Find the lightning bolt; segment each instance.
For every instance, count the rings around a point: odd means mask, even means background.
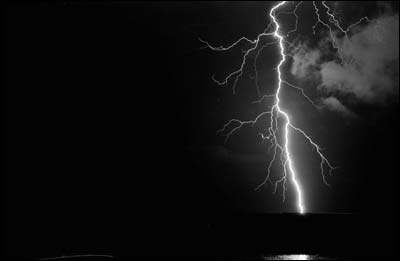
[[[278,9],[285,5],[288,1],[281,1],[272,7],[269,13],[270,22],[264,31],[253,40],[243,37],[226,47],[222,46],[216,47],[199,38],[199,41],[206,45],[201,48],[207,48],[213,51],[220,52],[228,51],[244,42],[250,45],[248,49],[244,51],[240,67],[226,76],[223,80],[217,80],[213,74],[212,79],[217,85],[226,85],[229,81],[233,80],[232,90],[234,95],[236,92],[236,86],[239,79],[243,74],[244,67],[249,56],[257,50],[254,60],[253,67],[255,71],[255,84],[257,88],[257,95],[260,98],[253,103],[261,103],[265,100],[273,99],[273,104],[268,110],[261,113],[254,119],[245,121],[237,119],[231,119],[216,133],[225,137],[225,143],[227,143],[230,137],[246,125],[254,126],[262,117],[269,116],[269,125],[266,130],[266,133],[258,133],[262,141],[269,140],[270,144],[268,150],[273,149],[272,158],[268,164],[266,177],[254,190],[258,190],[268,182],[273,186],[273,193],[276,193],[278,186],[282,183],[282,197],[285,202],[288,178],[289,179],[297,195],[297,210],[301,215],[306,212],[302,187],[298,179],[298,175],[295,168],[290,146],[291,133],[296,132],[302,135],[309,143],[316,152],[320,159],[320,172],[323,181],[328,187],[329,185],[326,179],[327,173],[332,176],[332,171],[336,168],[328,160],[322,152],[322,148],[303,130],[295,126],[292,122],[290,116],[286,111],[282,109],[280,95],[283,86],[293,88],[301,93],[301,94],[309,103],[315,107],[313,100],[307,95],[302,88],[297,86],[282,79],[282,72],[281,67],[291,55],[286,53],[285,44],[293,48],[293,45],[285,39],[292,33],[297,30],[298,22],[298,16],[296,12],[303,1],[299,2],[291,12],[284,11],[277,13]],[[258,83],[258,73],[256,64],[261,52],[267,47],[278,43],[281,58],[276,68],[277,73],[278,83],[275,93],[261,96]],[[343,33],[348,41],[348,33],[351,28],[365,21],[372,21],[366,17],[362,18],[357,22],[351,25],[346,29],[342,28],[339,21],[331,11],[325,0],[322,4],[326,10],[325,14],[329,16],[329,24],[323,21],[320,15],[321,11],[313,0],[313,5],[317,21],[312,28],[314,34],[318,24],[325,26],[329,31],[333,47],[336,49],[341,60],[343,62],[341,50],[336,42],[335,34],[330,22]],[[280,25],[277,17],[282,14],[292,14],[295,18],[295,27],[284,36],[280,31]],[[271,168],[278,159],[278,157],[283,170],[282,176],[275,182],[271,182]],[[278,120],[279,118],[283,119],[284,123],[281,131],[283,132],[283,141],[278,140],[278,135],[280,131]],[[273,37],[274,41],[261,43],[261,40],[265,37]],[[271,27],[275,29],[271,32],[269,31]]]
[[[272,20],[275,25],[275,30],[273,36],[279,40],[279,43],[281,59],[277,67],[278,77],[278,86],[275,97],[275,103],[273,107],[279,114],[284,116],[285,120],[284,135],[284,154],[286,155],[286,159],[283,166],[284,170],[284,178],[286,181],[287,174],[286,170],[289,169],[291,180],[296,190],[298,202],[297,201],[297,206],[300,213],[303,214],[305,210],[303,199],[302,191],[299,183],[296,178],[296,173],[293,164],[289,147],[289,126],[291,126],[289,115],[284,111],[280,107],[280,100],[279,96],[282,85],[281,72],[281,65],[285,62],[286,58],[284,51],[285,51],[283,43],[283,36],[279,34],[280,27],[278,22],[274,14],[276,9],[285,4],[285,2],[281,2],[272,8],[269,14]],[[272,109],[271,118],[273,120],[273,113],[274,109]]]

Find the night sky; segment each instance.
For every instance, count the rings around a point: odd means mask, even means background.
[[[231,233],[241,239],[234,243],[250,251],[250,242],[273,246],[275,250],[296,225],[275,213],[296,212],[295,197],[289,182],[286,201],[282,202],[282,190],[273,195],[271,185],[254,192],[255,187],[262,182],[271,153],[256,134],[268,123],[263,119],[253,128],[246,126],[231,137],[227,144],[215,133],[232,118],[251,120],[263,111],[268,103],[254,104],[257,95],[251,59],[236,87],[236,94],[232,94],[232,80],[226,86],[217,86],[210,77],[221,79],[240,66],[244,43],[228,52],[214,52],[204,48],[198,37],[216,46],[231,44],[242,36],[253,39],[267,27],[271,2],[201,2],[147,3],[59,2],[55,4],[8,4],[3,10],[3,143],[3,253],[8,256],[46,257],[80,253],[111,254],[117,256],[155,256],[172,255],[205,256],[228,255]],[[319,159],[308,143],[300,135],[294,134],[291,139],[295,164],[304,192],[307,212],[325,215],[321,219],[314,217],[304,226],[324,237],[326,245],[355,243],[355,253],[344,247],[345,255],[361,255],[361,249],[369,249],[373,255],[394,255],[397,237],[398,89],[398,55],[392,77],[395,93],[385,96],[384,102],[372,102],[333,92],[357,117],[348,117],[336,111],[311,106],[296,90],[287,88],[282,91],[282,105],[290,114],[294,123],[306,131],[320,145],[332,164],[338,167],[328,179],[330,188],[323,184],[319,170]],[[366,15],[373,18],[398,15],[398,3],[379,4],[354,2],[343,8],[344,2],[336,6],[342,12],[343,23],[348,25]],[[275,92],[277,81],[275,68],[280,59],[277,46],[273,45],[263,51],[257,63],[261,94]],[[312,5],[308,1],[299,11],[299,30],[288,39],[295,43],[306,43],[309,48],[320,48],[319,43],[324,36],[322,26],[315,36],[311,29],[316,20]],[[292,74],[290,62],[283,67],[285,79],[302,87],[313,100],[318,101],[332,90],[317,88],[314,79],[300,79]],[[281,15],[282,30],[290,30],[295,23],[292,15]],[[312,250],[331,253],[329,246]],[[283,249],[293,249],[294,241],[290,240]],[[281,170],[275,167],[273,174],[279,176]],[[354,232],[350,224],[358,224]],[[280,231],[286,235],[274,236]],[[321,232],[326,227],[327,235]]]

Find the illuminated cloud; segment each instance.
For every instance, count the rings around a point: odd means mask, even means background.
[[[346,116],[355,115],[344,104],[350,100],[354,103],[376,104],[381,106],[397,101],[399,89],[398,79],[399,73],[399,25],[398,14],[393,15],[385,15],[369,22],[352,27],[348,33],[347,37],[336,32],[329,36],[319,42],[319,48],[311,49],[302,43],[292,52],[293,58],[291,73],[299,79],[311,79],[317,83],[319,93],[329,97],[322,98],[320,103],[328,109],[340,112]],[[333,59],[332,51],[338,51],[321,47],[332,41],[338,46],[343,60]]]
[[[306,45],[302,44],[300,44],[293,53],[293,61],[291,69],[291,74],[297,77],[301,78],[310,77],[313,72],[314,72],[316,68],[315,67],[319,61],[320,57],[321,59],[321,54],[319,50],[312,50],[308,49]]]
[[[325,108],[329,110],[338,112],[343,114],[344,116],[352,118],[356,117],[356,114],[343,105],[336,97],[331,96],[326,98],[321,99],[321,103],[324,107]]]
[[[384,104],[396,94],[398,94],[398,80],[399,38],[398,34],[399,28],[398,15],[389,17],[383,17],[376,20],[363,27],[355,28],[353,35],[349,36],[349,39],[341,38],[338,42],[344,59],[342,64],[338,61],[331,61],[321,64],[320,69],[321,81],[320,88],[330,93],[337,92],[346,95],[353,96],[356,100],[367,103],[375,103]]]

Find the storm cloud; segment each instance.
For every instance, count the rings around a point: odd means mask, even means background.
[[[351,118],[357,117],[356,116],[356,114],[344,106],[336,97],[330,96],[331,97],[323,98],[321,99],[321,103],[324,107],[325,108],[329,110],[341,113],[345,116]]]
[[[315,80],[318,92],[325,97],[320,100],[322,106],[326,106],[328,109],[340,112],[347,116],[355,116],[343,103],[350,100],[354,103],[374,104],[383,106],[397,101],[399,88],[398,82],[399,68],[399,25],[398,14],[382,16],[369,22],[352,27],[346,36],[340,32],[335,32],[319,42],[319,48],[311,49],[301,42],[292,54],[293,60],[291,70],[292,75],[300,79]],[[332,49],[320,48],[328,43],[333,44],[339,48],[334,51],[342,56],[337,55],[334,59],[323,59],[332,55]]]

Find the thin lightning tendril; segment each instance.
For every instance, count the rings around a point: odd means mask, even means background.
[[[258,99],[252,103],[261,103],[265,100],[274,99],[273,105],[268,110],[261,113],[253,120],[249,120],[245,121],[237,119],[231,119],[216,133],[225,137],[225,143],[227,143],[230,137],[244,126],[249,125],[253,127],[262,117],[269,116],[270,123],[265,133],[258,134],[263,142],[268,140],[270,144],[268,150],[273,149],[272,158],[267,167],[267,174],[265,178],[254,190],[258,190],[268,182],[273,186],[273,193],[276,193],[279,185],[282,185],[282,195],[283,201],[285,201],[287,186],[288,177],[289,178],[295,190],[297,197],[297,209],[300,214],[304,214],[306,210],[303,197],[303,193],[293,161],[292,154],[290,148],[290,133],[295,132],[302,135],[309,143],[319,156],[320,160],[320,170],[323,182],[328,186],[329,185],[326,179],[326,168],[330,176],[335,168],[328,160],[322,152],[322,148],[303,130],[295,126],[291,121],[289,114],[281,108],[280,92],[283,86],[289,87],[299,91],[304,98],[312,105],[316,107],[312,99],[305,93],[303,89],[282,79],[281,67],[285,62],[287,57],[293,57],[292,55],[285,53],[285,43],[290,47],[295,47],[285,39],[292,33],[297,31],[298,21],[298,16],[296,12],[303,2],[299,2],[291,12],[283,11],[276,13],[279,8],[286,4],[287,1],[281,1],[270,9],[269,16],[271,20],[265,30],[257,36],[255,40],[242,37],[229,46],[225,46],[214,47],[207,42],[199,38],[199,41],[206,45],[201,48],[207,48],[213,51],[221,52],[230,50],[245,42],[251,46],[247,50],[243,51],[242,61],[240,67],[226,76],[223,80],[217,80],[213,74],[212,79],[218,85],[226,85],[229,81],[233,80],[232,89],[234,95],[236,92],[236,86],[240,78],[243,74],[244,67],[250,55],[255,51],[255,56],[253,66],[255,73],[254,79],[257,90]],[[278,44],[281,58],[276,68],[278,79],[278,85],[275,93],[261,96],[258,83],[258,78],[257,61],[262,51],[268,46],[274,44]],[[335,35],[332,26],[322,20],[321,16],[321,12],[314,0],[313,5],[317,21],[312,27],[314,35],[318,24],[325,26],[329,31],[333,46],[337,51],[341,61],[343,62],[343,58],[340,47],[336,42]],[[347,29],[343,29],[338,20],[332,12],[324,0],[322,3],[326,10],[325,14],[329,17],[329,23],[331,23],[343,33],[347,41],[349,41],[348,34],[351,28],[358,25],[364,21],[370,22],[371,20],[366,17],[361,18],[358,22],[350,25]],[[283,14],[292,14],[295,18],[295,26],[286,35],[282,35],[280,31],[280,25],[278,21],[278,16]],[[283,169],[283,174],[278,180],[273,183],[270,176],[273,165],[278,159]],[[274,37],[275,41],[261,43],[262,37]],[[284,120],[284,127],[280,130],[278,121],[280,118]],[[283,141],[278,140],[278,134],[282,131]],[[268,32],[273,25],[276,30]]]
[[[329,22],[334,24],[333,25],[344,35],[344,38],[347,43],[350,41],[348,35],[350,31],[350,29],[358,25],[364,21],[369,22],[374,21],[365,16],[356,22],[350,25],[345,29],[341,26],[339,21],[336,17],[331,11],[330,7],[326,3],[326,1],[322,1],[322,5],[326,10],[325,14],[329,16]],[[320,24],[321,24],[328,29],[330,36],[333,48],[337,50],[341,64],[345,63],[344,62],[343,53],[342,55],[342,50],[338,44],[337,42],[337,38],[335,37],[335,33],[331,26],[327,23],[322,20],[320,14],[320,10],[317,6],[316,2],[314,0],[313,3],[314,8],[317,19],[316,23],[312,26],[313,33],[315,36],[315,29],[319,23]]]

